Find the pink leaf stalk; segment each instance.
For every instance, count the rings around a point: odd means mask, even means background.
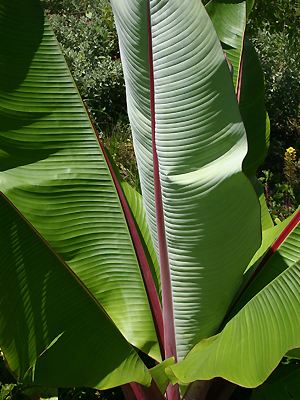
[[[245,32],[244,30],[243,39],[241,53],[241,55],[239,67],[238,78],[236,90],[236,95],[238,103],[240,103],[241,92],[242,88],[243,70],[244,59],[244,55],[245,37]]]
[[[156,128],[155,105],[155,97],[154,78],[153,61],[152,38],[151,25],[150,6],[149,4],[148,17],[148,35],[149,63],[150,85],[150,98],[152,142],[153,159],[154,179],[154,187],[155,199],[156,215],[157,231],[159,247],[159,257],[161,274],[162,296],[163,311],[165,348],[165,359],[174,356],[176,360],[176,350],[172,295],[171,280],[168,255],[166,236],[165,232],[164,215],[159,170],[159,164],[156,146]]]
[[[159,254],[160,269],[162,292],[163,320],[164,322],[164,338],[165,358],[174,357],[176,362],[177,356],[174,321],[173,304],[172,291],[170,270],[166,237],[163,206],[160,179],[159,164],[156,145],[156,121],[155,98],[154,72],[153,59],[153,47],[152,38],[151,19],[150,0],[148,2],[148,53],[149,69],[150,91],[151,131],[152,135],[153,168],[154,180],[155,205],[156,211],[156,220]],[[168,400],[175,400],[179,399],[179,389],[177,385],[173,386],[169,385],[167,392]]]
[[[122,386],[122,390],[126,400],[165,400],[164,396],[162,394],[153,380],[149,388],[142,386],[139,384],[133,382],[129,384],[125,385]]]
[[[161,306],[158,295],[149,265],[145,254],[144,249],[135,224],[132,214],[124,194],[122,188],[101,140],[97,134],[98,141],[108,166],[118,194],[123,210],[132,239],[136,253],[148,298],[156,331],[161,352],[163,358],[164,350],[163,323]]]
[[[252,277],[249,281],[245,289],[250,285],[266,264],[274,253],[276,252],[288,236],[295,228],[299,223],[300,221],[300,211],[298,211],[289,223],[281,233],[275,241],[268,250],[254,273]]]
[[[269,257],[278,249],[287,237],[296,227],[299,224],[300,220],[300,210],[299,210],[292,219],[289,223],[281,233],[272,245],[270,249],[271,254],[270,255]]]
[[[300,221],[300,211],[298,211],[289,223],[270,247],[267,251],[253,274],[239,295],[230,308],[232,310],[238,303],[242,296],[263,269],[272,256],[279,248],[292,231],[296,228]]]

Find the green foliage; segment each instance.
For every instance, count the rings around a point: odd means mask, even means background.
[[[138,234],[143,239],[142,229],[132,231],[123,199],[122,208],[105,160],[103,148],[96,138],[47,22],[37,38],[35,28],[45,21],[34,0],[23,3],[13,0],[12,7],[0,8],[0,26],[4,35],[11,37],[11,24],[18,39],[18,68],[26,70],[17,83],[14,69],[5,68],[6,79],[15,84],[13,92],[3,84],[0,93],[1,144],[0,249],[3,265],[0,271],[1,296],[0,331],[1,345],[10,366],[18,376],[28,382],[58,386],[88,385],[102,389],[133,381],[148,385],[152,378],[134,347],[160,360],[154,325],[160,320],[150,313],[149,301],[156,293],[145,288],[139,267],[143,245],[136,246]],[[255,295],[229,322],[222,331],[224,318],[243,279],[244,271],[261,241],[259,204],[253,189],[241,168],[247,150],[246,137],[227,66],[214,29],[201,3],[197,0],[186,0],[179,5],[168,1],[163,16],[175,22],[166,27],[163,17],[151,25],[153,48],[166,50],[157,52],[153,61],[154,72],[165,72],[154,74],[152,86],[149,77],[149,57],[144,45],[148,38],[146,1],[128,0],[127,4],[114,0],[114,4],[125,52],[124,63],[131,92],[129,107],[144,188],[144,198],[155,244],[163,257],[162,276],[163,318],[171,322],[174,314],[175,334],[166,323],[163,346],[180,360],[193,348],[184,361],[163,370],[164,377],[187,384],[193,381],[223,376],[233,382],[251,387],[262,383],[288,349],[300,346],[297,331],[299,311],[300,241],[299,229],[276,251],[270,263],[279,260],[278,271],[267,264],[268,286],[255,286]],[[96,5],[84,3],[80,9],[71,2],[68,8],[71,20],[83,32],[92,21]],[[290,188],[296,179],[297,168],[295,150],[290,148],[285,154],[283,172]],[[62,397],[75,399],[101,399],[101,392],[84,389],[60,391]],[[117,129],[124,132],[122,157],[130,159],[125,171],[133,167],[132,146],[126,124]],[[74,42],[71,34],[69,40],[75,59],[80,53],[80,34]],[[58,21],[59,4],[54,1],[48,15]],[[6,44],[0,51],[6,63],[13,49]],[[142,207],[141,196],[130,193],[133,206]],[[156,84],[160,88],[151,107],[149,96]],[[3,385],[4,397],[9,396],[17,388]],[[111,134],[110,145],[117,158],[117,141]],[[18,323],[18,330],[11,316],[13,311]],[[144,211],[140,209],[140,221],[144,223]],[[28,26],[20,24],[26,14]],[[195,12],[190,22],[190,4]],[[83,52],[83,59],[94,52]],[[23,387],[21,392],[34,396]],[[248,151],[258,152],[259,145]],[[157,123],[153,126],[153,110]],[[187,82],[187,88],[181,85],[182,80]],[[192,46],[181,46],[188,41]]]
[[[296,0],[278,0],[275,2],[271,0],[256,0],[252,13],[250,16],[249,23],[250,32],[255,34],[259,30],[261,29],[262,25],[267,26],[271,33],[285,30],[294,36],[298,29],[297,26],[299,14],[299,2]]]
[[[91,0],[79,2],[78,0],[58,0],[56,1],[44,1],[44,5],[57,38],[61,45],[66,59],[84,102],[90,111],[97,125],[102,131],[109,132],[120,117],[125,120],[126,110],[125,89],[116,33],[111,8],[107,0]]]
[[[299,127],[299,82],[300,76],[296,54],[299,54],[300,47],[294,32],[290,33],[286,30],[271,33],[266,26],[263,26],[257,33],[257,37],[253,41],[258,52],[265,73],[266,87],[266,103],[272,126],[272,130],[276,132],[276,137],[277,141],[283,140],[286,145],[289,143],[295,146],[295,142],[288,142],[296,139],[296,134],[300,132]]]
[[[285,152],[283,158],[283,168],[282,173],[275,176],[271,170],[262,170],[260,180],[264,186],[266,200],[274,220],[277,218],[283,220],[294,212],[298,206],[300,201],[300,162],[296,151],[293,147],[289,147]],[[278,180],[278,175],[279,175],[282,179]]]
[[[0,400],[11,400],[15,398],[14,394],[14,390],[16,386],[15,384],[2,384],[4,385],[0,385]]]
[[[0,350],[0,400],[32,400],[36,399],[61,400],[121,400],[124,398],[120,388],[104,391],[100,391],[96,389],[88,388],[66,388],[57,390],[53,389],[42,388],[35,386],[28,386],[21,383],[17,383],[8,370],[5,364],[3,356]]]
[[[131,133],[126,110],[126,101],[124,80],[118,45],[118,40],[115,28],[112,11],[108,0],[44,0],[43,3],[50,21],[82,98],[92,117],[97,128],[102,132],[106,145],[110,150],[120,169],[122,177],[139,190],[139,181],[136,163],[131,143]]]
[[[290,181],[284,172],[285,166],[285,150],[291,146],[296,149],[300,147],[300,115],[299,110],[300,74],[298,57],[300,53],[299,4],[294,0],[279,0],[275,2],[270,0],[258,0],[250,17],[248,31],[257,50],[264,72],[266,92],[266,107],[271,121],[271,142],[269,155],[260,174],[260,178],[264,184],[269,208],[274,218],[284,218],[294,211],[299,203],[299,188],[297,191],[297,181],[299,181],[299,168],[296,172],[297,179]]]
[[[123,179],[127,182],[133,187],[140,192],[140,188],[137,167],[133,147],[131,131],[130,127],[127,121],[123,122],[124,121],[120,120],[112,127],[112,130],[108,133],[104,133],[103,138],[106,145],[109,149],[110,153],[114,160]]]
[[[93,117],[98,128],[103,132],[107,145],[115,156],[115,160],[120,167],[122,176],[139,189],[139,179],[133,153],[130,153],[127,140],[131,134],[126,114],[125,90],[116,34],[112,14],[108,0],[43,0],[44,4],[58,39],[62,47],[72,73],[83,99]],[[300,53],[298,37],[299,37],[297,6],[293,0],[272,2],[259,0],[255,4],[248,26],[248,31],[259,54],[265,75],[266,87],[266,105],[271,120],[272,138],[270,154],[264,168],[272,171],[271,185],[276,197],[276,207],[269,201],[269,206],[274,215],[285,214],[285,204],[281,202],[283,172],[283,153],[288,146],[299,147],[299,114],[298,110],[300,77],[296,54]]]
[[[299,39],[300,29],[298,7],[297,1],[293,0],[279,0],[275,2],[270,0],[257,0],[254,10],[250,17],[248,28],[249,33],[258,52],[265,75],[266,87],[266,105],[271,121],[272,138],[270,156],[267,164],[267,168],[271,167],[275,174],[282,170],[283,160],[283,154],[286,148],[290,146],[297,148],[300,144],[299,107],[300,74],[299,65],[299,61],[297,57],[300,53],[300,44]]]

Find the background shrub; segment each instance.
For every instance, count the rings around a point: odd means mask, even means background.
[[[299,2],[292,0],[257,0],[248,24],[248,32],[259,55],[265,77],[266,98],[266,106],[271,122],[271,142],[269,154],[260,174],[261,178],[265,185],[269,207],[274,216],[281,218],[285,217],[295,210],[300,201],[299,180],[300,116],[299,100],[300,96],[300,71],[299,67],[300,57],[300,45]],[[292,177],[286,166],[288,162],[286,155],[286,150],[291,147],[295,149],[293,164],[294,165]]]
[[[113,16],[108,0],[103,0],[44,0],[44,5],[50,21],[58,40],[62,47],[63,52],[78,88],[83,99],[98,126],[104,132],[109,131],[120,119],[127,120],[126,111],[125,88],[119,52],[117,36],[114,26]]]
[[[290,146],[298,149],[300,136],[300,118],[299,107],[300,85],[300,71],[299,67],[300,55],[300,44],[299,37],[300,33],[299,16],[299,4],[294,0],[276,0],[276,2],[269,0],[258,0],[251,15],[248,26],[248,31],[259,55],[265,77],[266,95],[266,106],[270,117],[272,134],[272,148],[270,154],[271,159],[279,166],[282,167],[284,151]]]

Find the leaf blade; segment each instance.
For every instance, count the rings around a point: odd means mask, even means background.
[[[220,45],[210,21],[201,3],[197,1],[182,2],[150,1],[153,66],[153,82],[149,71],[148,56],[147,2],[129,1],[124,4],[116,1],[112,1],[118,31],[126,81],[129,116],[131,121],[144,201],[148,219],[157,252],[159,242],[157,232],[155,198],[157,193],[163,204],[165,232],[171,275],[172,299],[175,321],[177,355],[181,359],[200,337],[205,337],[216,330],[239,283],[244,265],[259,245],[260,237],[258,202],[249,182],[241,171],[241,164],[246,151],[246,138],[227,66]],[[213,294],[216,284],[217,269],[228,271],[226,286],[219,299]],[[154,180],[152,146],[156,148],[160,178],[161,194],[154,190]],[[232,233],[224,219],[224,213],[241,222],[235,225],[236,240],[225,243]],[[243,244],[235,248],[236,262],[230,273],[226,266],[233,263],[227,250],[244,237]],[[219,263],[213,252],[225,253],[226,262]],[[239,199],[233,197],[228,198],[229,188],[236,188]],[[153,137],[153,107],[155,111],[155,137]],[[150,96],[153,91],[155,104],[151,106]],[[207,316],[208,304],[212,313]],[[226,99],[226,107],[221,98]],[[221,227],[219,233],[215,226]]]
[[[0,3],[0,31],[4,39],[11,37],[11,26],[14,26],[14,41],[8,40],[11,46],[1,46],[1,57],[5,62],[6,67],[1,78],[0,103],[0,189],[69,265],[99,301],[129,341],[155,358],[160,359],[159,348],[146,293],[135,253],[121,205],[109,171],[84,107],[49,24],[44,18],[38,1],[26,0],[21,4],[15,0]],[[15,68],[10,67],[12,53],[18,61]]]
[[[215,336],[201,342],[193,349],[182,363],[170,368],[172,377],[185,383],[199,379],[211,379],[218,376],[245,387],[256,387],[262,384],[279,363],[281,359],[289,350],[299,347],[300,339],[299,333],[300,287],[300,261],[299,257],[300,241],[300,225],[298,225],[270,260],[264,270],[267,274],[262,281],[254,281],[252,296],[239,312],[228,322],[222,332]]]
[[[94,297],[82,284],[76,276],[39,236],[2,194],[0,200],[0,244],[2,265],[0,271],[0,284],[1,288],[0,315],[1,324],[0,333],[1,347],[10,366],[15,374],[22,380],[40,385],[59,386],[69,386],[84,385],[103,389],[116,386],[120,382],[127,383],[133,379],[145,384],[150,384],[151,378],[145,367],[135,352],[122,336],[104,310]],[[113,342],[116,352],[111,355],[110,346]]]

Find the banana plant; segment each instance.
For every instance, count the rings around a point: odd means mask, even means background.
[[[220,1],[210,2],[205,6],[198,0],[111,0],[116,22],[127,91],[127,102],[142,190],[142,196],[121,180],[115,166],[91,122],[38,0],[0,0],[0,7],[0,294],[0,346],[11,371],[19,380],[32,384],[57,387],[87,386],[104,389],[122,385],[126,399],[216,399],[215,377],[223,377],[223,398],[229,398],[228,382],[252,389],[263,383],[288,351],[300,347],[299,321],[300,309],[300,211],[276,226],[271,222],[250,181],[265,150],[266,126],[260,128],[259,148],[247,144],[257,136],[250,119],[257,111],[253,102],[247,109],[247,90],[251,89],[246,73],[255,71],[250,55],[246,60],[245,39],[229,44],[238,56],[238,72],[231,74],[221,46],[220,28],[231,5]],[[246,13],[250,2],[237,1],[235,5]],[[245,23],[239,31],[244,36]]]

